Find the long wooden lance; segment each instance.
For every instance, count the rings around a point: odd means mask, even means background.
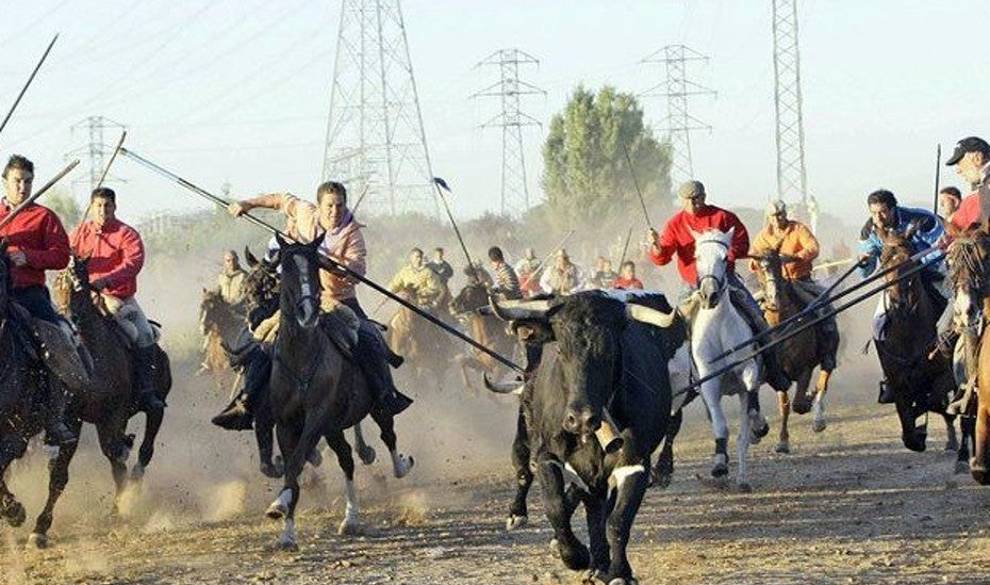
[[[935,165],[935,174],[934,191],[933,212],[937,217],[938,211],[939,187],[940,180],[941,160],[941,145],[940,142],[937,146],[937,151]],[[950,218],[944,218],[947,220]]]
[[[636,174],[632,164],[631,158],[629,154],[627,146],[623,143],[623,149],[632,180],[639,199],[647,226],[648,229],[653,229],[654,227],[650,219],[644,197],[640,188]]]
[[[355,204],[351,209],[352,216],[356,216],[356,213],[358,209],[368,193],[369,189],[369,184],[365,183],[364,187]]]
[[[432,181],[437,191],[438,196],[450,221],[463,253],[466,259],[471,274],[473,274],[476,281],[480,283],[480,277],[476,274],[474,266],[466,245],[464,240],[453,216],[443,191],[451,192],[450,188],[442,178],[438,177],[433,177]]]
[[[927,268],[926,264],[920,264],[895,278],[858,296],[844,304],[804,324],[759,348],[705,376],[674,394],[679,395],[708,381],[718,377],[784,342],[829,318],[863,301],[905,279],[910,277]],[[721,358],[711,360],[716,361]]]
[[[898,269],[920,259],[929,254],[939,250],[939,246],[936,245],[916,253],[901,263],[879,271],[830,298],[819,296],[822,302],[831,302],[847,296]],[[712,359],[716,360],[721,359],[749,346],[753,343],[768,336],[779,332],[799,320],[807,317],[815,308],[809,304],[804,310],[782,321],[776,325],[754,335],[744,342],[738,344]],[[847,274],[851,274],[858,263],[848,269]]]
[[[321,253],[320,258],[321,268],[347,276],[370,287],[374,290],[396,302],[450,334],[460,339],[474,348],[487,354],[509,368],[521,373],[525,370],[507,358],[451,327],[436,317],[428,313],[366,277],[331,258]],[[213,194],[122,146],[121,153],[136,162],[223,208],[227,209],[229,202]],[[248,212],[239,215],[258,226],[289,241],[298,242],[296,239],[263,220]]]
[[[13,208],[9,214],[0,221],[0,229],[5,227],[19,214],[27,207],[36,201],[56,184],[60,180],[70,172],[81,162],[77,159],[72,162],[48,182],[24,201]]]
[[[619,265],[621,271],[621,266],[625,261],[627,254],[633,231],[633,227],[632,226],[628,229],[627,236],[625,239],[624,245],[620,256]]]
[[[10,108],[2,122],[0,122],[0,133],[2,133],[27,90],[33,81],[36,75],[45,61],[58,38],[60,34],[56,34],[53,38],[29,77],[26,83],[22,88],[14,102]]]

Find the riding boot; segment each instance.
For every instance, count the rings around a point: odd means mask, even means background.
[[[80,437],[66,424],[66,412],[68,397],[65,388],[61,384],[47,381],[48,393],[45,443],[54,446],[64,446],[76,443]]]
[[[244,389],[223,411],[211,420],[213,424],[228,430],[248,430],[252,429],[254,406],[260,401],[264,391],[268,388],[272,365],[271,357],[265,347],[259,344],[253,347],[244,359]]]
[[[137,382],[137,396],[139,409],[149,414],[162,411],[166,405],[156,394],[154,385],[155,377],[154,362],[157,348],[154,344],[149,346],[137,348],[135,355],[135,363]]]
[[[366,323],[362,323],[359,333],[359,340],[355,352],[358,358],[356,362],[368,381],[368,385],[374,394],[376,400],[375,409],[385,415],[394,416],[402,412],[412,404],[412,399],[400,393],[396,388],[386,361],[386,346],[379,335],[372,331]]]

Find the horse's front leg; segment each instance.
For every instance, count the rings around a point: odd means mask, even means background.
[[[703,382],[701,389],[701,394],[708,411],[715,442],[715,452],[713,458],[713,466],[710,473],[713,478],[724,478],[729,473],[727,450],[728,424],[721,406],[721,391],[718,378]]]
[[[990,485],[990,388],[990,384],[984,384],[979,387],[979,396],[976,415],[975,428],[974,454],[970,462],[970,470],[973,478],[982,485]]]
[[[131,470],[130,477],[132,481],[139,482],[143,479],[144,474],[153,457],[154,453],[155,442],[162,425],[164,417],[164,410],[156,410],[146,414],[145,418],[146,422],[142,441],[138,453],[138,460]]]
[[[44,509],[37,518],[33,532],[29,537],[28,543],[40,549],[48,547],[48,532],[53,520],[55,505],[66,487],[69,479],[69,467],[78,446],[78,441],[68,445],[64,445],[59,448],[58,456],[49,465],[49,475],[50,473],[48,496]],[[78,437],[82,424],[80,420],[76,419],[69,423],[73,433]]]
[[[355,447],[359,457],[364,465],[370,465],[374,463],[376,459],[376,453],[374,449],[367,444],[363,435],[363,430],[360,422],[353,426],[353,431],[355,438]]]
[[[120,513],[120,507],[121,499],[127,486],[127,461],[131,452],[130,438],[123,436],[126,428],[128,406],[124,405],[117,407],[116,411],[106,420],[96,425],[98,439],[101,451],[110,464],[115,487],[115,492],[110,516],[116,518]]]
[[[775,448],[776,453],[786,454],[790,453],[789,444],[789,434],[788,423],[791,410],[791,405],[789,396],[787,392],[777,392],[778,405],[779,413],[781,417],[779,434],[778,438],[778,442]]]
[[[18,428],[13,432],[0,437],[0,517],[6,520],[9,525],[15,528],[21,526],[26,519],[26,510],[9,489],[5,482],[7,469],[14,460],[20,458],[25,453],[28,441],[18,433],[22,429]]]

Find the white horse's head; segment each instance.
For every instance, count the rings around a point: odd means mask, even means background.
[[[726,280],[729,251],[734,233],[734,228],[730,228],[726,233],[715,229],[699,233],[692,230],[691,233],[695,241],[695,256],[698,279],[698,288],[703,307],[711,309],[716,307],[727,284]]]

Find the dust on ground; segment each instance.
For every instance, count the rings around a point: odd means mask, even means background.
[[[448,382],[442,392],[422,384],[409,388],[418,403],[397,421],[401,449],[416,455],[416,468],[404,481],[391,478],[387,454],[370,426],[365,433],[378,452],[378,463],[358,470],[364,534],[353,538],[335,533],[343,514],[342,481],[331,457],[318,473],[309,471],[298,518],[300,551],[289,553],[272,549],[282,524],[266,520],[262,513],[281,485],[258,474],[252,433],[227,433],[206,422],[226,401],[227,390],[195,374],[194,360],[178,360],[175,387],[155,458],[143,483],[125,498],[123,519],[108,519],[112,495],[108,464],[99,456],[92,430],[86,430],[67,490],[57,508],[50,550],[37,551],[26,548],[31,522],[43,503],[47,481],[44,454],[37,452],[13,471],[12,488],[29,510],[29,522],[19,530],[0,525],[0,584],[80,583],[151,584],[250,583],[430,584],[579,583],[581,576],[567,571],[550,553],[551,530],[542,512],[538,483],[532,488],[529,526],[510,533],[504,530],[505,514],[514,489],[508,454],[515,420],[514,400],[477,394]],[[752,495],[704,488],[694,476],[708,473],[712,443],[709,429],[698,403],[690,406],[676,449],[676,473],[670,489],[649,491],[636,522],[630,545],[631,562],[641,583],[987,583],[990,579],[990,490],[976,486],[967,475],[953,475],[954,455],[942,452],[945,434],[938,416],[930,421],[929,451],[917,455],[902,448],[892,407],[875,405],[875,356],[864,355],[850,349],[830,395],[830,425],[823,434],[812,433],[808,416],[792,416],[791,455],[772,454],[777,424],[769,392],[762,394],[774,433],[751,451]],[[848,346],[858,346],[866,336],[851,334]],[[843,331],[866,330],[863,318]],[[583,536],[581,511],[573,522]],[[725,400],[726,411],[734,414],[735,401]]]

